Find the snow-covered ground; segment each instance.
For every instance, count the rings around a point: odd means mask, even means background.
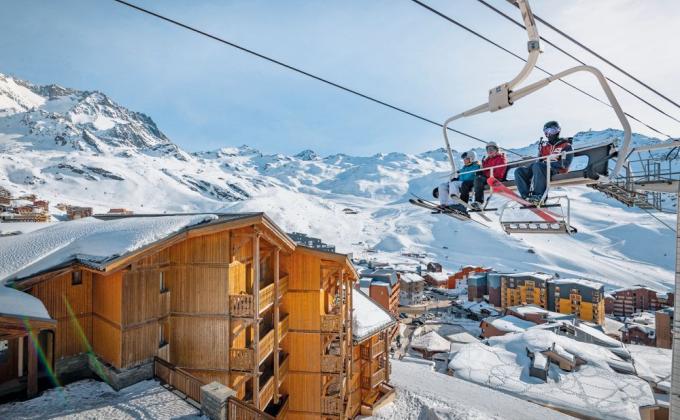
[[[0,405],[0,418],[5,419],[119,419],[204,419],[197,409],[160,385],[157,381],[149,380],[131,386],[117,392],[103,382],[91,380],[85,380],[70,384],[63,388],[48,390],[38,397],[27,401]]]
[[[376,412],[372,418],[385,420],[456,419],[527,419],[546,420],[571,418],[553,410],[456,378],[434,371],[432,362],[420,359],[406,358],[402,360],[392,360],[391,383],[396,386],[396,398],[394,403]]]

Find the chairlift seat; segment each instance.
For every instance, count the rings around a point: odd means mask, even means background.
[[[588,156],[588,165],[583,169],[573,170],[566,173],[560,173],[551,176],[551,186],[557,186],[591,184],[602,176],[608,176],[609,172],[608,164],[610,159],[616,156],[613,140],[607,142],[574,150],[573,157]],[[515,180],[508,180],[501,182],[506,186],[510,188],[516,188],[516,184]],[[518,162],[511,162],[507,166],[510,170],[524,165]],[[488,185],[484,188],[489,189]]]

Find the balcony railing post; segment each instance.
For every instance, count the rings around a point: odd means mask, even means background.
[[[256,359],[253,364],[252,377],[253,385],[253,397],[255,406],[259,408],[259,394],[260,390],[259,381],[259,340],[260,328],[259,320],[260,298],[259,294],[260,288],[260,232],[256,230],[255,234],[253,237],[253,247],[252,251],[253,255],[253,288],[254,306],[255,310],[253,315],[254,319],[253,327],[254,331],[254,356]]]
[[[273,400],[276,405],[279,401],[279,326],[280,319],[279,296],[279,265],[280,249],[277,247],[274,251],[274,256],[273,260],[274,268],[274,333],[274,391]]]

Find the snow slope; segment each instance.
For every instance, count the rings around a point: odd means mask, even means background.
[[[538,270],[570,277],[585,277],[604,282],[608,288],[644,283],[654,288],[669,289],[673,281],[674,245],[673,234],[641,210],[629,209],[586,187],[571,188],[573,224],[580,229],[575,237],[529,235],[508,237],[494,222],[490,228],[435,215],[407,203],[412,193],[428,198],[433,187],[446,179],[448,165],[443,148],[418,154],[384,153],[362,157],[340,154],[321,157],[309,149],[294,156],[267,155],[245,145],[189,154],[172,143],[147,115],[125,109],[100,92],[83,92],[52,85],[41,87],[0,74],[0,184],[15,193],[32,192],[54,204],[61,202],[92,207],[99,213],[111,207],[126,207],[138,212],[264,211],[286,230],[304,232],[336,245],[338,250],[360,256],[369,249],[379,251],[369,256],[412,264],[413,259],[399,257],[403,251],[428,253],[428,258],[440,260],[446,269],[452,270],[468,264],[483,265],[506,271]],[[622,136],[617,130],[578,133],[575,144],[593,144]],[[653,143],[659,140],[635,135],[636,144]],[[518,151],[533,156],[535,144]],[[674,224],[672,215],[659,215],[667,224]],[[358,213],[346,214],[348,207]],[[0,231],[9,230],[0,224]]]

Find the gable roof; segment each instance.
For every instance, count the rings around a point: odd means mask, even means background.
[[[67,266],[78,264],[94,270],[106,271],[119,263],[163,242],[175,238],[181,238],[183,234],[199,234],[224,229],[226,224],[232,225],[240,223],[250,224],[261,223],[273,231],[278,240],[284,247],[293,250],[296,246],[281,230],[262,213],[194,213],[190,214],[134,215],[123,216],[119,215],[85,218],[67,222],[57,223],[49,227],[17,236],[0,238],[0,261],[4,261],[0,269],[0,283],[5,283],[9,280],[16,281]]]

